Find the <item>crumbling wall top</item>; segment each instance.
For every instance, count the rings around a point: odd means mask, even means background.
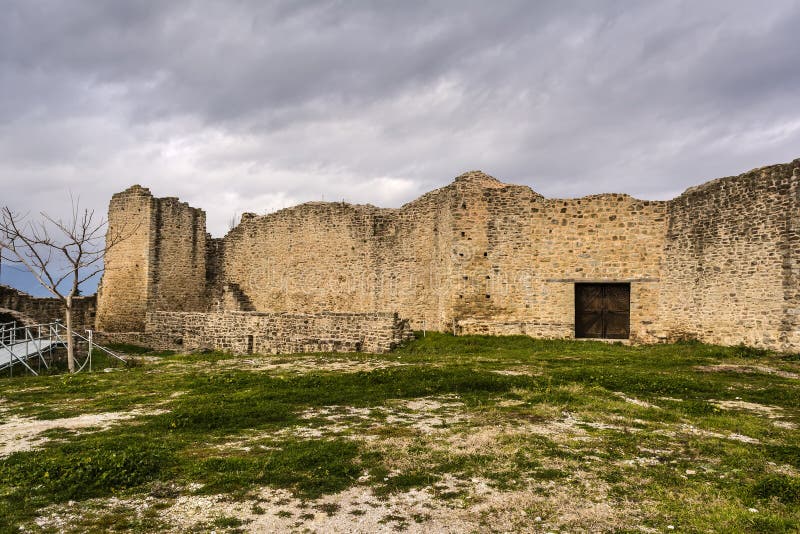
[[[113,195],[113,197],[126,196],[146,196],[151,197],[153,196],[149,188],[144,187],[138,184],[134,184],[123,191],[117,193]]]

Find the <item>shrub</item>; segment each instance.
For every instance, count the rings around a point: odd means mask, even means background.
[[[748,346],[742,343],[733,348],[733,355],[737,357],[744,358],[763,358],[771,353],[767,350]]]

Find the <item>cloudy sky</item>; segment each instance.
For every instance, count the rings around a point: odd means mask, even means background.
[[[641,198],[664,199],[702,181],[800,157],[800,1],[518,1],[354,2],[177,1],[75,1],[0,0],[0,202],[21,210],[62,212],[71,189],[86,206],[105,212],[110,195],[138,182],[160,196],[176,196],[207,211],[211,233],[224,235],[231,217],[244,211],[262,213],[310,200],[340,200],[396,207],[470,169],[480,169],[504,181],[525,184],[548,196],[568,197],[601,192],[626,192]],[[4,268],[0,282],[14,282],[14,274]]]

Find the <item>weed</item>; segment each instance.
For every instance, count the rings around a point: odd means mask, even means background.
[[[759,359],[765,357],[771,353],[769,350],[756,348],[754,347],[748,346],[742,343],[743,344],[738,345],[733,348],[733,355],[740,358],[748,359],[755,358]]]
[[[336,440],[287,441],[280,450],[269,450],[256,455],[215,457],[203,460],[195,467],[192,478],[206,482],[203,491],[207,493],[231,491],[260,484],[293,489],[300,495],[307,498],[315,498],[325,494],[343,490],[353,483],[363,469],[358,462],[359,445],[350,441]]]
[[[153,351],[153,349],[149,347],[146,347],[128,343],[110,343],[106,345],[110,350],[127,354],[134,355],[145,354]]]
[[[234,528],[242,526],[244,524],[242,520],[238,518],[229,516],[221,516],[214,519],[213,525],[219,528]]]
[[[783,475],[771,475],[762,478],[752,486],[752,492],[754,496],[760,499],[765,499],[776,498],[781,502],[787,504],[800,504],[800,479]]]
[[[172,499],[177,498],[180,494],[180,490],[178,486],[173,483],[167,483],[160,481],[156,481],[151,484],[149,494],[153,497],[161,499]]]
[[[324,513],[329,517],[333,516],[340,510],[341,506],[337,504],[333,503],[324,503],[313,507],[316,509]]]
[[[20,489],[25,488],[25,493],[62,500],[79,499],[118,492],[124,489],[137,486],[154,478],[173,462],[172,453],[159,443],[148,440],[131,440],[118,443],[103,441],[101,447],[91,447],[92,439],[53,446],[43,451],[33,451],[14,453],[0,465],[0,485],[18,489],[13,494],[22,493]]]

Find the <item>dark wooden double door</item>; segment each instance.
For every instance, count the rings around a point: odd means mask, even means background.
[[[628,339],[630,332],[630,284],[624,283],[577,283],[575,287],[575,337],[583,338]]]

